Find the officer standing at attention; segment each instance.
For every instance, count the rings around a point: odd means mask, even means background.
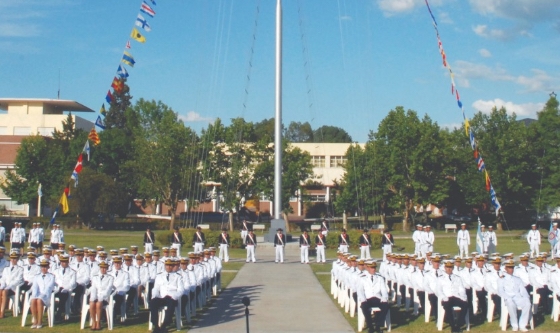
[[[509,315],[511,324],[513,331],[519,330],[523,332],[528,331],[527,326],[531,312],[531,303],[529,295],[526,290],[522,281],[519,277],[513,275],[515,265],[513,260],[508,260],[505,264],[506,273],[498,282],[498,293],[506,305]],[[518,320],[517,311],[519,307],[521,310],[521,315]]]
[[[184,284],[181,275],[173,271],[174,263],[171,259],[167,259],[165,263],[165,272],[158,274],[155,281],[151,299],[149,304],[151,318],[150,319],[154,329],[153,333],[164,332],[168,331],[164,328],[170,324],[176,307],[182,296],[184,291]],[[158,315],[159,309],[164,306],[167,307],[162,325],[159,325]]]
[[[371,238],[369,234],[367,229],[363,229],[363,233],[360,237],[359,241],[360,245],[360,250],[361,256],[360,254],[360,259],[371,259],[370,251],[371,243]]]
[[[205,243],[205,236],[200,226],[197,226],[197,230],[193,235],[193,241],[192,239],[193,244],[194,252],[197,253],[203,252]]]
[[[369,274],[361,278],[359,286],[363,289],[358,294],[364,295],[365,301],[361,303],[360,307],[365,318],[369,333],[377,332],[381,332],[380,328],[382,327],[389,309],[387,285],[384,278],[380,274],[376,274],[377,262],[371,262],[366,266]],[[371,315],[371,307],[378,307],[381,311],[375,314],[375,328],[373,325]]]
[[[286,241],[286,237],[283,233],[283,230],[280,228],[278,228],[274,239],[275,255],[275,262],[278,263],[278,262],[283,263],[284,261],[284,248]]]
[[[143,241],[146,253],[152,253],[153,249],[153,246],[155,242],[155,236],[153,232],[151,230],[149,226],[144,234],[144,238]]]
[[[539,246],[541,243],[541,235],[539,231],[536,224],[532,224],[531,226],[531,230],[528,232],[527,237],[527,241],[530,247],[530,257],[531,259],[539,255]],[[532,254],[534,253],[535,255]]]
[[[346,229],[342,229],[342,233],[338,236],[339,249],[338,250],[344,253],[345,253],[349,252],[349,248],[350,242],[349,237],[346,232]]]
[[[459,254],[461,258],[467,258],[469,254],[469,252],[468,248],[470,244],[470,236],[468,230],[466,230],[466,224],[462,222],[461,226],[461,230],[458,231],[457,236],[457,244],[459,248]]]
[[[301,264],[308,264],[309,262],[309,249],[311,242],[310,238],[306,229],[305,228],[302,234],[299,239],[300,253]]]
[[[318,233],[318,234],[315,238],[316,249],[317,259],[316,258],[317,263],[322,262],[320,263],[325,263],[326,261],[325,253],[326,241],[326,236],[322,233]]]
[[[488,235],[488,251],[489,253],[493,253],[496,252],[496,248],[498,243],[497,238],[497,236],[494,230],[492,225],[491,225],[487,228],[489,228]]]
[[[388,254],[392,253],[392,248],[394,245],[394,239],[392,235],[389,230],[385,230],[384,232],[384,236],[382,238],[381,245],[382,243],[383,256],[383,260],[385,261]]]
[[[413,232],[412,239],[415,245],[415,249],[414,254],[418,255],[416,256],[421,256],[421,247],[420,245],[423,231],[422,230],[422,225],[418,224],[416,226],[416,230]]]
[[[250,228],[250,224],[247,220],[243,220],[242,222],[241,231],[241,237],[243,241],[244,244],[246,240],[246,238]]]
[[[173,248],[177,250],[177,256],[180,257],[181,255],[180,250],[181,252],[181,245],[183,244],[183,240],[182,235],[179,231],[179,227],[175,226],[174,229],[174,231],[171,237],[171,246],[172,250]]]
[[[451,332],[460,332],[460,328],[464,323],[468,308],[467,297],[465,289],[461,277],[453,273],[454,264],[449,261],[445,263],[445,272],[437,281],[438,290],[437,294],[440,299],[445,312],[444,319],[451,327]],[[454,319],[454,307],[459,307],[460,311],[457,317],[457,320]]]
[[[257,242],[256,235],[254,235],[253,230],[250,230],[248,234],[247,235],[245,244],[247,253],[246,263],[247,262],[251,261],[250,260],[254,263],[256,261],[255,256],[255,249],[257,245]]]
[[[219,241],[219,245],[220,249],[219,254],[219,259],[225,261],[223,262],[228,262],[229,260],[229,256],[228,249],[230,242],[230,237],[228,233],[227,232],[227,228],[222,228],[222,233],[220,234]],[[243,237],[243,241],[245,241],[245,237]]]

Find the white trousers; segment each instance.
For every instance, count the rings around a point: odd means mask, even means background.
[[[253,245],[246,245],[247,257],[246,262],[253,261],[251,262],[255,262],[256,261],[255,256],[255,246]]]
[[[153,251],[153,243],[145,243],[144,246],[145,248],[145,252],[150,253],[154,252]]]
[[[301,264],[302,263],[309,263],[309,246],[307,245],[302,245],[300,249]]]
[[[173,244],[169,247],[172,248],[178,249],[177,250],[177,256],[180,257],[181,257],[181,244]]]
[[[459,255],[461,258],[465,258],[469,256],[468,245],[468,243],[466,242],[460,242],[459,245]]]
[[[530,247],[530,257],[533,258],[539,255],[539,245],[540,245],[537,240],[536,242],[533,242],[529,243]],[[534,256],[533,254],[534,252]]]
[[[415,242],[415,249],[414,254],[418,255],[416,256],[421,256],[421,244],[419,242]]]
[[[339,245],[339,251],[344,252],[342,253],[347,253],[348,251],[348,245]]]
[[[229,261],[228,245],[226,244],[220,244],[219,258],[224,261],[227,262]]]
[[[317,262],[321,262],[324,263],[326,262],[325,253],[325,246],[323,245],[318,245],[316,246],[317,258]]]
[[[275,248],[275,262],[283,262],[284,260],[284,246],[282,245],[276,245]]]
[[[392,252],[392,245],[388,244],[384,244],[382,249],[383,251],[383,260],[386,260],[386,256],[387,254]]]
[[[241,237],[243,241],[243,244],[245,244],[246,239],[248,232],[247,230],[241,230]]]
[[[199,242],[195,242],[194,248],[194,252],[197,253],[203,252],[204,250],[204,243]]]
[[[360,259],[371,259],[370,252],[370,247],[368,246],[360,246],[360,250],[361,256],[360,254]]]
[[[513,299],[509,299],[505,300],[505,304],[508,310],[511,325],[513,330],[521,329],[526,327],[528,323],[531,312],[531,303],[528,298],[518,297],[514,297]],[[517,312],[518,307],[521,308],[521,314],[518,319]]]

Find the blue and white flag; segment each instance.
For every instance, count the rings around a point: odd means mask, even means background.
[[[87,154],[88,162],[90,158],[90,149],[89,140],[86,140],[85,147],[84,145],[83,152]]]
[[[37,192],[39,197],[42,197],[43,196],[42,189],[42,185],[43,184],[39,183],[38,188],[38,192]]]
[[[481,254],[483,253],[484,246],[483,245],[483,236],[481,230],[481,222],[479,217],[478,219],[478,224],[476,242],[476,251]]]
[[[117,75],[121,77],[121,78],[125,78],[129,77],[129,75],[125,67],[121,65],[120,64],[117,71]]]
[[[151,32],[151,28],[145,18],[140,14],[139,13],[135,22],[135,25],[142,28],[147,32]]]
[[[95,125],[101,128],[101,129],[105,129],[105,125],[103,123],[103,119],[102,121],[101,116],[98,116],[97,121],[96,119]]]
[[[549,231],[548,240],[551,245],[552,248],[555,248],[554,247],[558,241],[558,232],[553,229],[553,224],[551,221]]]
[[[151,17],[153,18],[155,15],[155,11],[144,1],[141,6],[140,11],[145,13]]]
[[[51,225],[55,223],[55,219],[59,209],[59,208],[58,206],[55,210],[51,219],[50,222]]]
[[[501,206],[497,198],[495,190],[494,191],[493,186],[491,186],[490,189],[490,194],[492,205],[493,205],[495,209],[496,215],[497,216],[499,215],[499,211],[501,208]]]

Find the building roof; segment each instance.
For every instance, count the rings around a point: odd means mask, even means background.
[[[50,99],[28,98],[0,98],[0,110],[8,110],[8,106],[11,104],[17,104],[38,103],[44,105],[50,109],[60,111],[61,114],[64,111],[72,111],[91,112],[95,112],[95,111],[75,101],[70,100]]]

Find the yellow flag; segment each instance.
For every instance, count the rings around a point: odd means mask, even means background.
[[[469,122],[467,118],[465,118],[465,132],[467,137],[469,137],[469,130],[470,126]]]
[[[66,193],[63,192],[63,193],[60,199],[60,202],[59,202],[62,207],[62,211],[64,214],[68,213],[69,209],[67,197]]]
[[[146,39],[136,28],[133,28],[130,37],[141,43],[145,43]]]

